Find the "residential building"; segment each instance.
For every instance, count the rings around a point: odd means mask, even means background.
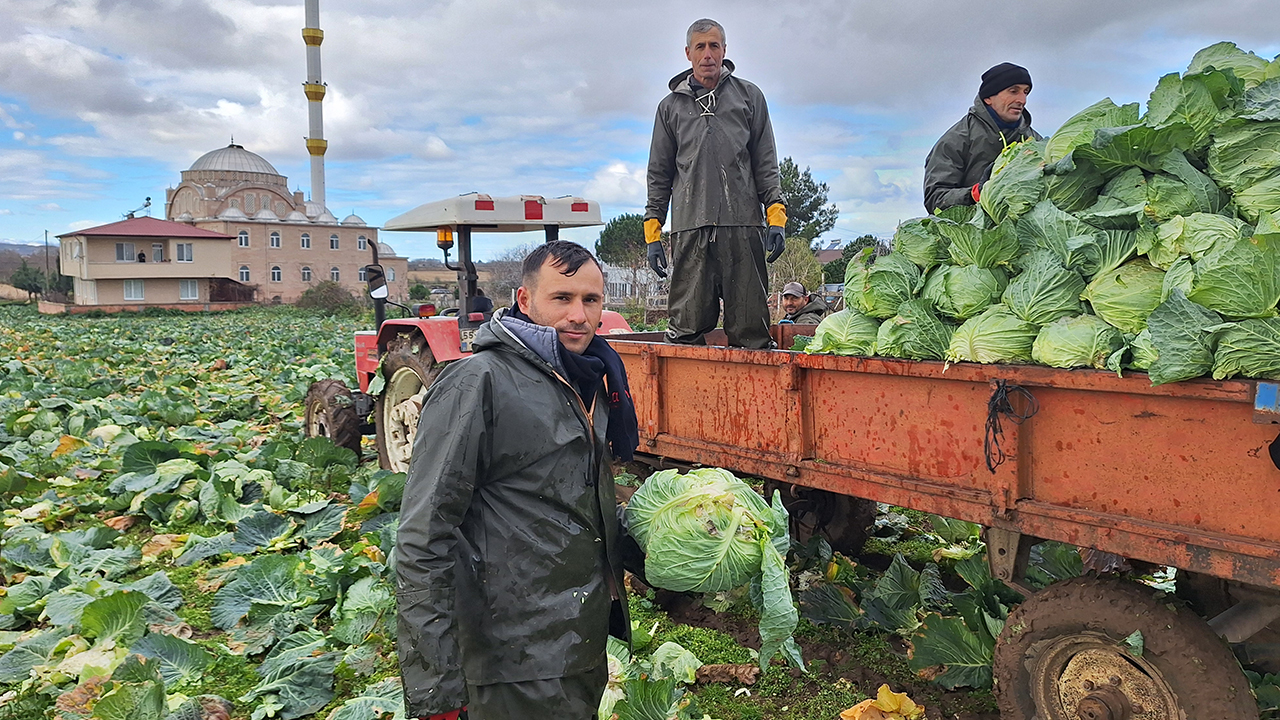
[[[62,273],[73,277],[75,302],[79,305],[183,304],[252,301],[252,290],[233,280],[235,269],[232,254],[235,237],[185,224],[148,217],[136,217],[59,236]]]

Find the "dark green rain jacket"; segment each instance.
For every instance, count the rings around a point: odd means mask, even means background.
[[[608,407],[604,392],[587,407],[546,358],[559,356],[529,349],[555,342],[555,329],[525,324],[520,337],[502,323],[503,311],[476,332],[475,355],[449,365],[431,387],[424,403],[402,507],[397,544],[398,647],[408,718],[421,717],[462,707],[468,701],[467,686],[558,678],[585,672],[604,662],[612,599],[624,587],[618,554],[619,530],[606,435]]]
[[[830,310],[823,299],[811,296],[810,302],[801,308],[793,315],[789,314],[785,316],[785,319],[795,324],[810,325],[815,325],[820,323],[823,318]]]
[[[959,205],[973,205],[972,187],[989,179],[994,163],[1006,145],[1031,138],[1039,140],[1041,136],[1032,129],[1030,113],[1024,108],[1019,127],[1011,131],[1000,131],[981,98],[976,98],[974,104],[965,116],[943,134],[928,155],[925,164],[924,193],[926,211],[931,214],[936,210]]]
[[[756,85],[732,75],[734,64],[727,59],[723,61],[721,79],[712,93],[699,98],[690,84],[692,69],[686,70],[669,81],[671,93],[660,102],[656,114],[647,173],[647,201],[644,218],[665,222],[669,204],[672,211],[670,231],[674,233],[705,227],[764,227],[763,209],[782,201],[776,146],[764,95]]]

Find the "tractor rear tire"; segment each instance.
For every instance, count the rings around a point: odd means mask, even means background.
[[[414,330],[391,339],[381,364],[385,387],[375,402],[376,443],[381,468],[397,472],[407,472],[417,430],[417,426],[426,392],[444,365],[436,364],[428,343],[420,331]]]
[[[1257,720],[1260,714],[1249,684],[1228,646],[1192,611],[1155,599],[1154,590],[1130,581],[1075,578],[1052,585],[1027,600],[1009,615],[994,654],[995,691],[1002,720],[1076,720],[1080,718],[1148,718],[1166,720]],[[1140,631],[1143,644],[1139,650],[1126,640],[1137,638]]]
[[[359,456],[361,448],[360,418],[357,417],[351,392],[341,380],[327,379],[313,383],[309,388],[304,401],[305,415],[305,432],[308,437],[326,437],[336,446],[348,448]]]
[[[835,551],[853,558],[860,553],[874,526],[877,508],[876,502],[843,494],[776,481],[768,481],[765,485],[765,500],[771,503],[774,490],[778,490],[789,513],[792,539],[802,544],[808,543],[815,534],[823,536]]]

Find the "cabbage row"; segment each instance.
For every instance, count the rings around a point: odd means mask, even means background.
[[[39,711],[55,703],[56,717],[152,720],[228,716],[290,720],[328,710],[334,720],[361,720],[404,715],[394,652],[394,536],[404,476],[358,466],[355,454],[322,438],[302,439],[300,401],[313,380],[353,375],[350,345],[354,325],[279,308],[211,316],[173,317],[45,318],[24,307],[0,307],[0,493],[4,522],[0,562],[6,588],[0,598],[0,682],[6,700]]]
[[[1210,375],[1214,378],[1280,376],[1280,67],[1280,59],[1269,61],[1221,42],[1196,53],[1186,72],[1161,77],[1141,116],[1137,103],[1119,106],[1106,98],[1074,115],[1048,140],[1012,144],[1001,154],[976,206],[958,207],[903,223],[896,232],[891,255],[849,263],[845,280],[846,309],[821,322],[806,352],[993,363],[1035,363],[1056,367],[1147,371],[1154,385]]]

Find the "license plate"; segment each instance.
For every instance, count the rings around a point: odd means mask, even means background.
[[[472,352],[472,346],[476,332],[476,330],[472,328],[460,328],[460,350],[463,352]]]

